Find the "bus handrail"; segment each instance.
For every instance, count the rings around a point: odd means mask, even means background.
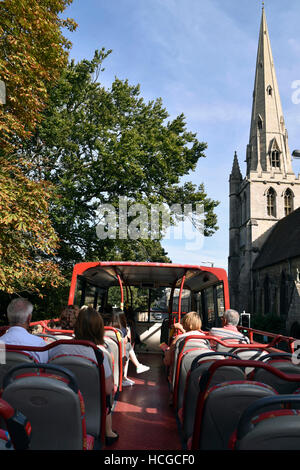
[[[220,339],[220,337],[207,334],[200,335],[191,335],[184,337],[184,347],[186,342],[192,339],[212,340],[216,342],[225,347],[232,348],[237,348],[262,349],[266,349],[274,347],[278,342],[282,341],[282,336],[278,335],[269,343],[252,343],[248,344],[242,343],[236,343],[238,342],[232,343],[228,342],[225,340]],[[292,343],[290,343],[290,352],[293,353],[294,351],[294,347]],[[295,339],[291,338],[294,343]]]
[[[276,333],[273,333],[255,329],[250,328],[241,326],[237,328],[241,331],[245,331],[249,334],[249,338],[251,343],[253,342],[253,338],[255,334],[257,335],[264,336],[269,338],[273,338],[273,342],[272,340],[268,345],[270,348],[279,342],[283,341],[288,343],[290,348],[291,352],[294,352],[294,347],[293,343],[295,342],[295,338]]]

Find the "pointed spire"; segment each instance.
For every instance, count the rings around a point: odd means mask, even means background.
[[[242,176],[239,165],[237,153],[235,150],[234,158],[233,162],[232,171],[230,175],[230,180],[235,180],[242,181]]]
[[[283,174],[292,172],[291,165],[291,157],[287,142],[287,133],[285,127],[280,97],[273,59],[264,6],[263,4],[258,46],[255,77],[249,145],[251,152],[251,161],[248,161],[248,177],[250,172],[257,171],[270,171],[271,153],[271,142],[275,138],[279,148],[281,161],[280,170]]]

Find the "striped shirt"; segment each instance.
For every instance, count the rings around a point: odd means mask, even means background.
[[[209,334],[213,336],[216,336],[220,337],[225,340],[228,339],[234,338],[241,339],[246,339],[248,343],[249,342],[248,338],[238,331],[237,327],[236,327],[232,325],[226,325],[222,328],[219,328],[215,327],[211,328]]]

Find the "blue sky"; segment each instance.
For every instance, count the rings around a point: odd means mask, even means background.
[[[212,237],[206,238],[197,247],[195,243],[190,247],[186,240],[165,240],[163,244],[173,262],[199,264],[206,261],[227,269],[228,247],[229,243],[228,226],[229,212],[228,181],[233,159],[234,151],[237,151],[243,176],[245,172],[245,154],[249,136],[253,86],[261,11],[261,1],[255,0],[159,0],[73,0],[73,4],[66,10],[66,15],[75,19],[79,26],[76,32],[68,34],[73,44],[70,56],[77,61],[86,58],[92,58],[95,49],[104,48],[114,50],[105,62],[105,70],[100,78],[101,83],[109,89],[115,77],[128,80],[132,84],[141,84],[141,94],[146,101],[161,97],[171,119],[183,112],[186,117],[187,128],[196,133],[199,140],[207,143],[206,158],[199,160],[196,171],[184,178],[197,184],[204,183],[208,196],[220,201],[217,211],[219,229]],[[280,0],[265,0],[265,7],[274,59],[291,151],[300,147],[300,105],[292,101],[292,83],[300,78],[300,32],[299,28],[300,0],[290,0],[285,3]],[[293,160],[294,173],[300,173],[300,160]]]

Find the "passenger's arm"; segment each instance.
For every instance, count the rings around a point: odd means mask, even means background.
[[[183,333],[186,333],[186,331],[183,327],[181,323],[177,322],[179,323],[175,323],[174,326],[174,328],[177,329]]]
[[[174,353],[175,349],[176,339],[174,339],[169,348],[165,350],[165,354],[164,359],[163,361],[166,366],[171,366],[174,360]]]
[[[114,388],[114,382],[112,374],[111,376],[105,378],[105,385],[106,395],[110,395],[113,392]]]

